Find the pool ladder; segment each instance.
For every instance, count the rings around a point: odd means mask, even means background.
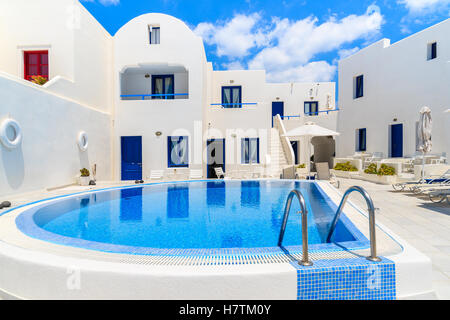
[[[377,257],[376,253],[375,214],[375,208],[372,199],[364,188],[357,186],[353,186],[346,191],[342,199],[331,225],[327,238],[327,242],[331,243],[331,238],[335,230],[343,209],[348,199],[349,195],[353,192],[359,192],[365,199],[368,207],[369,215],[370,243],[370,255],[367,259],[374,262],[378,262],[382,260]],[[278,244],[281,248],[292,202],[295,195],[298,198],[301,210],[299,212],[302,216],[302,260],[298,263],[303,266],[311,266],[314,264],[309,260],[308,245],[307,214],[306,203],[302,193],[298,190],[294,189],[290,193],[287,200],[282,225],[280,232]]]
[[[302,194],[299,190],[294,189],[290,193],[287,200],[284,215],[282,226],[279,237],[278,246],[281,247],[284,236],[287,223],[288,219],[293,198],[296,196],[299,200],[301,211],[297,212],[302,215],[302,247],[303,245],[302,261],[299,262],[300,265],[305,266],[311,266],[314,264],[309,260],[308,249],[308,241],[307,218],[307,212],[305,200]]]
[[[376,225],[375,220],[375,208],[372,200],[370,196],[364,188],[357,186],[352,186],[345,192],[337,211],[332,223],[330,230],[327,237],[327,242],[329,243],[331,242],[331,238],[335,230],[341,214],[350,194],[354,192],[360,193],[366,201],[368,207],[369,217],[370,246],[370,255],[367,259],[374,262],[378,262],[382,260],[377,256],[376,241],[376,233],[375,229]]]

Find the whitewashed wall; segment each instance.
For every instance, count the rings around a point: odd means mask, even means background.
[[[0,0],[0,37],[1,41],[0,70],[20,78],[24,77],[24,51],[49,50],[49,74],[50,80],[45,87],[50,91],[76,100],[102,111],[107,111],[111,110],[112,82],[111,68],[112,62],[112,38],[106,31],[77,0]]]
[[[206,132],[209,138],[220,136],[226,138],[227,148],[227,167],[239,168],[241,164],[241,139],[245,137],[260,137],[260,161],[264,163],[265,155],[270,151],[270,131],[272,124],[272,102],[284,102],[284,116],[300,116],[299,119],[284,120],[287,130],[292,129],[303,124],[307,121],[313,121],[332,130],[336,130],[336,112],[332,112],[328,115],[320,113],[319,117],[304,117],[304,101],[319,101],[319,111],[335,110],[335,84],[330,82],[318,83],[284,83],[280,84],[266,83],[265,70],[234,70],[232,71],[212,71],[209,90],[210,96],[210,102],[206,108],[206,121],[212,128]],[[244,105],[240,108],[223,108],[210,105],[221,103],[222,86],[242,86],[242,103],[257,103],[257,105]],[[300,159],[304,162],[306,158],[299,147]],[[331,96],[329,105],[327,96]]]
[[[50,94],[41,88],[24,80],[18,80],[0,73],[0,121],[6,118],[13,118],[21,125],[23,133],[23,141],[21,147],[10,151],[0,144],[0,195],[4,197],[10,194],[27,192],[39,189],[59,186],[74,183],[79,175],[79,170],[84,167],[91,169],[92,164],[97,164],[97,180],[110,180],[110,157],[111,153],[110,142],[110,118],[109,114],[97,111],[66,99]],[[88,132],[89,146],[87,152],[80,152],[77,143],[77,138],[80,131]]]
[[[167,136],[182,135],[190,136],[189,145],[189,151],[190,168],[202,168],[202,133],[203,107],[206,102],[205,92],[207,65],[202,39],[194,34],[182,21],[168,15],[151,13],[140,16],[130,21],[118,31],[114,37],[114,49],[115,61],[114,65],[115,87],[114,99],[115,103],[114,120],[114,148],[115,178],[120,180],[121,174],[120,136],[142,136],[143,146],[143,177],[148,179],[151,169],[167,169]],[[159,74],[164,74],[160,67],[164,64],[168,66],[182,66],[189,71],[189,99],[164,100],[124,101],[120,99],[120,73],[128,67],[136,67],[141,64],[147,68],[158,65]],[[159,45],[149,45],[148,25],[159,25],[161,29],[161,40]],[[196,124],[199,128],[199,134],[193,136]],[[158,137],[154,134],[158,131],[162,131],[162,136]],[[151,91],[149,87],[144,93],[148,95]],[[142,76],[143,86],[146,81]]]
[[[440,153],[445,152],[450,155],[450,140],[448,130],[450,126],[450,117],[442,112],[450,107],[450,43],[449,39],[450,29],[450,19],[393,44],[388,39],[384,39],[339,62],[339,100],[340,110],[338,123],[341,134],[338,140],[338,155],[342,157],[355,153],[355,130],[359,128],[367,128],[367,152],[383,152],[385,157],[389,156],[389,125],[397,123],[402,123],[404,127],[404,156],[412,156],[415,152],[415,124],[419,117],[419,111],[424,105],[431,108],[434,122],[433,129],[433,153]],[[357,99],[353,99],[353,77],[364,74],[364,97]],[[437,59],[427,61],[427,44],[437,40]]]

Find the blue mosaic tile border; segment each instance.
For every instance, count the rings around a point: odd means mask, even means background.
[[[383,257],[381,262],[372,262],[364,258],[314,261],[314,265],[310,267],[304,267],[295,262],[290,263],[297,269],[297,300],[396,300],[396,286],[395,265],[393,261]]]

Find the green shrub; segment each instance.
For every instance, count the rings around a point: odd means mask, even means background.
[[[335,167],[334,166],[334,170],[341,171],[349,171],[354,172],[359,170],[349,162],[345,162],[347,163],[337,163]]]
[[[80,170],[81,176],[82,177],[89,177],[90,175],[90,171],[88,169],[84,168]]]
[[[306,165],[305,164],[301,164],[296,167],[298,169],[302,169],[306,168]]]
[[[371,164],[370,164],[368,168],[363,171],[367,174],[375,174],[379,173],[377,171],[377,164],[373,163]]]
[[[386,164],[382,164],[379,169],[377,174],[380,176],[391,176],[395,175],[395,168],[387,165]]]
[[[378,171],[377,166],[375,163],[373,163],[369,165],[369,166],[364,172],[367,174],[376,174],[379,176],[391,176],[395,175],[395,168],[392,167],[385,164],[381,164],[380,168]]]

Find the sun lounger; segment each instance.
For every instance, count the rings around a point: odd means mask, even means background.
[[[450,179],[450,170],[447,170],[443,175],[439,176],[435,176],[435,177],[431,176],[424,179],[420,179],[416,181],[405,182],[401,183],[393,184],[392,186],[394,190],[399,191],[404,191],[405,187],[409,187],[411,191],[414,191],[415,187],[420,186],[434,184],[439,183],[443,183]]]
[[[450,179],[448,180],[441,182],[443,183],[439,183],[427,184],[417,185],[411,188],[411,191],[415,194],[420,194],[427,190],[433,190],[450,188]]]
[[[447,201],[450,205],[450,198],[449,200],[450,194],[450,188],[448,187],[444,189],[440,189],[436,190],[436,189],[429,190],[428,195],[431,202],[436,203],[441,203],[447,199]]]

